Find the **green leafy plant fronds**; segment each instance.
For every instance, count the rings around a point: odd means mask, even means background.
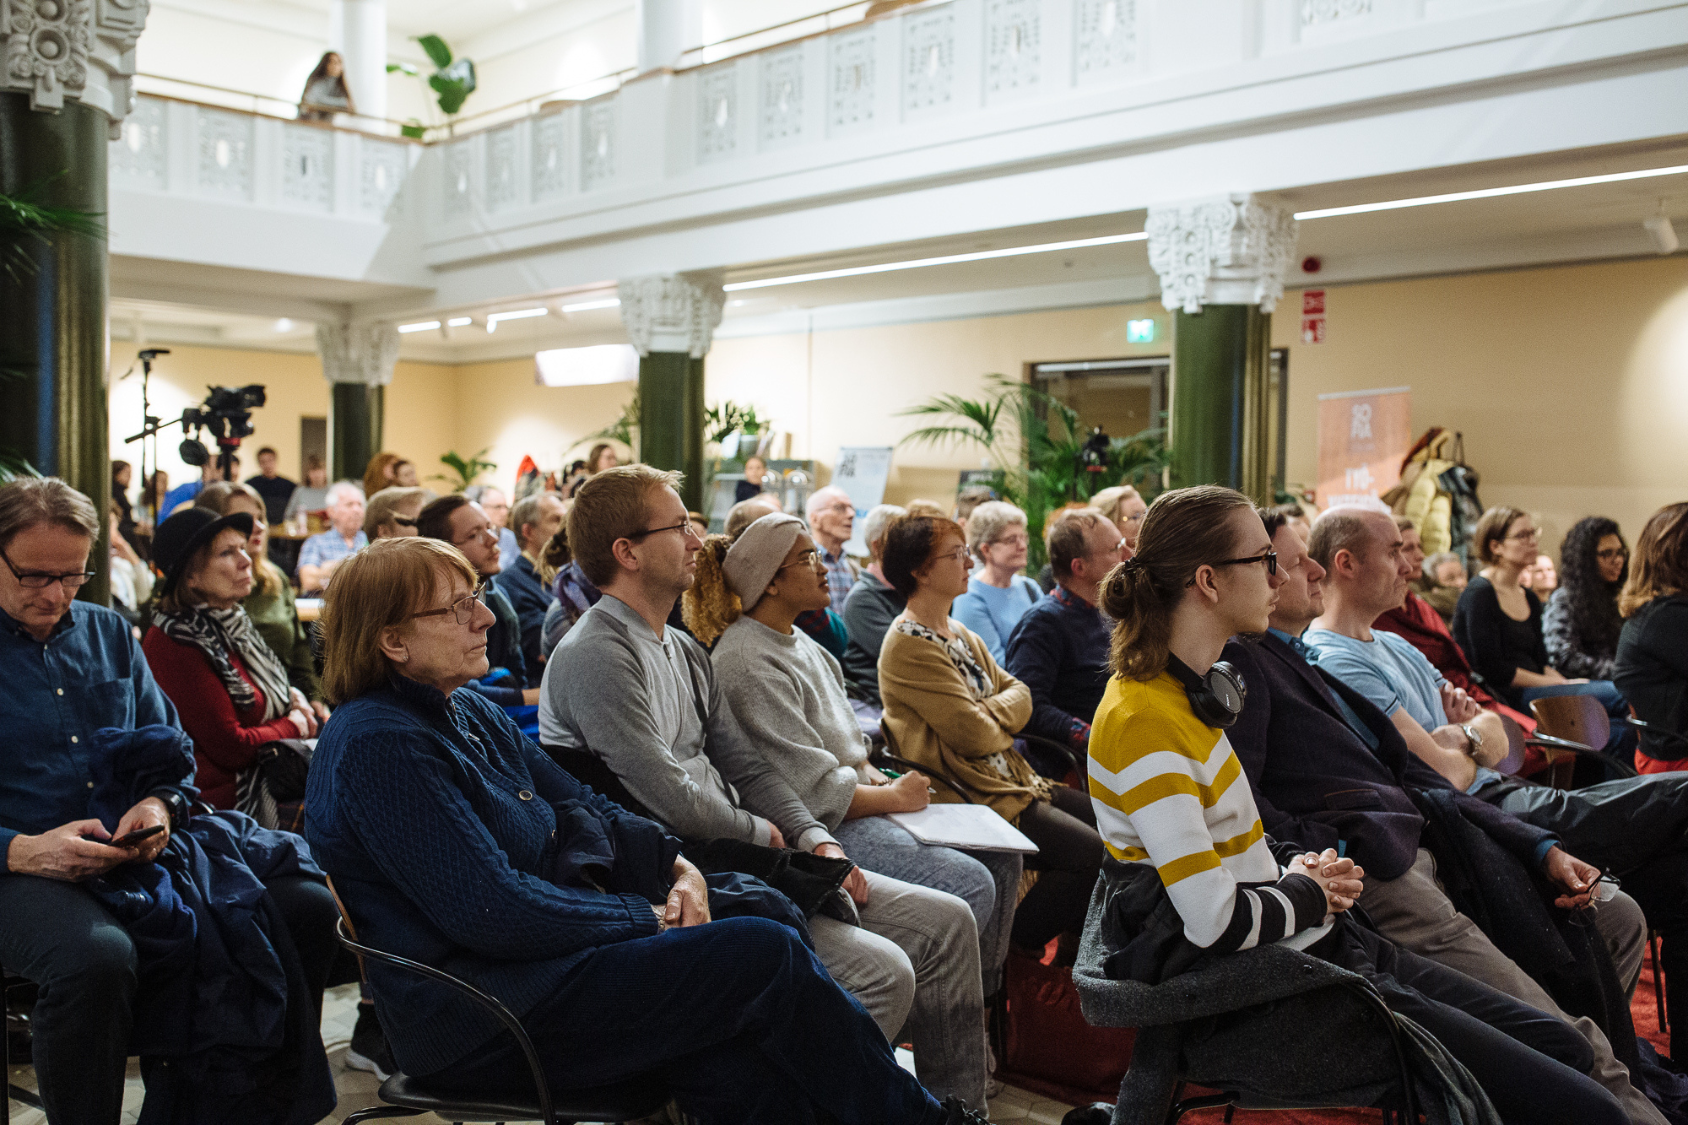
[[[37,272],[36,251],[50,245],[53,235],[64,234],[98,240],[105,239],[104,215],[74,208],[53,206],[39,201],[48,183],[66,173],[62,173],[31,186],[15,197],[0,193],[0,268],[14,284],[20,284]]]
[[[484,449],[466,460],[454,451],[448,451],[439,460],[452,470],[452,475],[436,474],[427,479],[441,481],[451,485],[454,492],[461,492],[474,484],[477,477],[483,473],[495,470],[498,464],[484,458],[490,449]]]

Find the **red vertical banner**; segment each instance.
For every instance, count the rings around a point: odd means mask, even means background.
[[[1377,498],[1399,482],[1400,464],[1412,444],[1410,387],[1319,395],[1318,427],[1319,480],[1315,499],[1321,509],[1363,498]]]
[[[1319,344],[1324,342],[1326,329],[1325,308],[1326,291],[1322,289],[1303,290],[1302,297],[1301,340],[1302,344]]]

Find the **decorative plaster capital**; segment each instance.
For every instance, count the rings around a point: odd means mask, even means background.
[[[144,29],[149,10],[149,0],[0,0],[0,88],[29,90],[32,110],[52,112],[62,109],[66,96],[96,107],[111,119],[113,140],[134,104],[135,45]]]
[[[710,350],[714,330],[721,322],[726,297],[719,276],[711,273],[648,276],[623,280],[618,283],[621,316],[630,341],[641,356],[655,352],[683,352],[700,359]]]
[[[372,324],[319,324],[317,328],[318,347],[325,377],[331,383],[353,383],[374,386],[385,386],[390,383],[398,356],[400,339],[397,329],[390,325]]]
[[[1296,222],[1290,208],[1242,193],[1149,208],[1147,224],[1149,262],[1160,276],[1164,307],[1196,313],[1206,304],[1255,304],[1270,314],[1283,292],[1283,280],[1296,244]]]

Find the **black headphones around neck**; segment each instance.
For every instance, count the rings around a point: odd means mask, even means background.
[[[1209,727],[1224,729],[1233,726],[1243,711],[1247,690],[1245,681],[1232,665],[1223,661],[1215,662],[1205,676],[1199,676],[1176,656],[1168,654],[1168,670],[1184,685],[1193,713]]]

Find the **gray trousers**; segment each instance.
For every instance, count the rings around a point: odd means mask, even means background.
[[[1439,883],[1431,853],[1421,848],[1411,869],[1396,879],[1382,880],[1366,876],[1361,904],[1383,935],[1400,946],[1474,978],[1537,1009],[1564,1019],[1588,1040],[1595,1054],[1590,1077],[1615,1096],[1635,1125],[1665,1125],[1666,1119],[1630,1082],[1627,1069],[1614,1056],[1608,1039],[1591,1018],[1572,1018],[1553,1001],[1547,992],[1491,943],[1474,922],[1456,910]],[[1645,922],[1638,905],[1622,893],[1596,907],[1596,924],[1612,952],[1619,979],[1630,990],[1638,976],[1646,938]]]
[[[970,906],[957,896],[864,871],[869,890],[869,902],[858,907],[862,924],[857,928],[820,914],[810,920],[817,955],[834,980],[861,1003],[893,1044],[905,1032],[914,1052],[916,1075],[937,1100],[957,1095],[969,1108],[984,1113],[986,1105],[987,1062],[978,934]]]

